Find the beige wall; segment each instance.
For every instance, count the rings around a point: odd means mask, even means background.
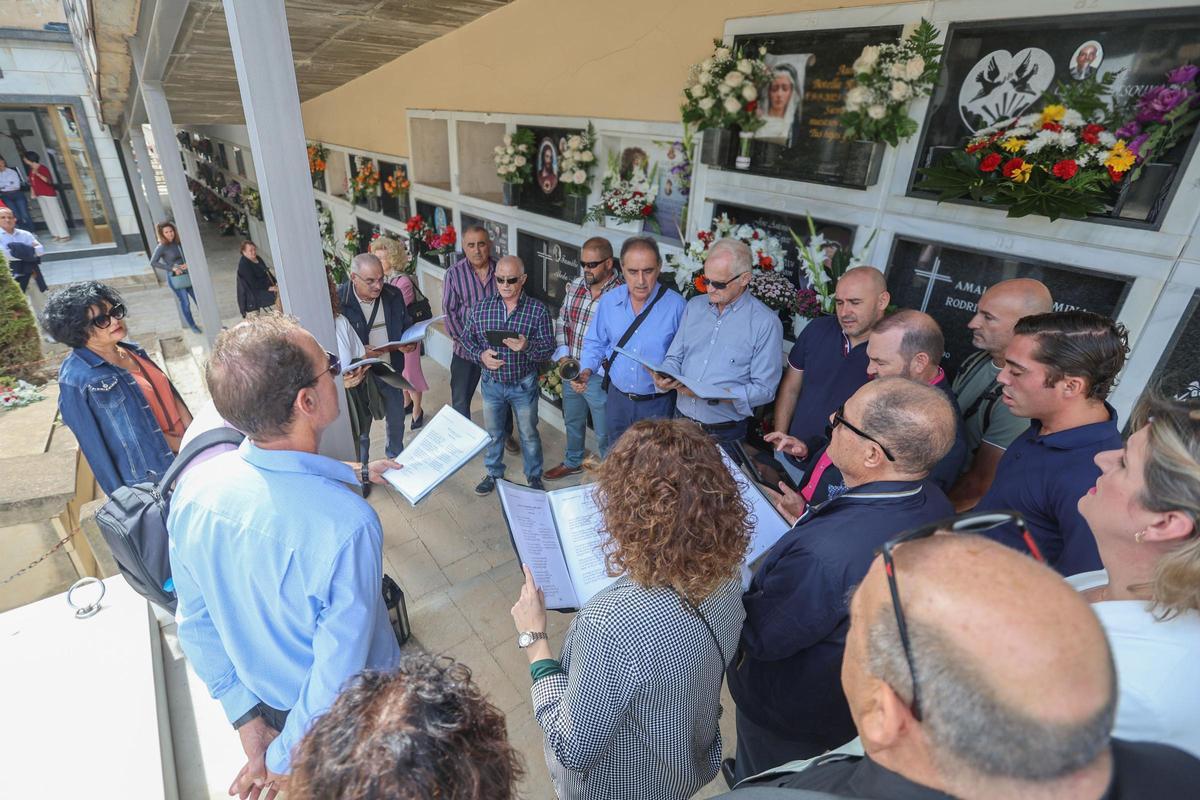
[[[409,155],[405,117],[406,108],[544,114],[665,121],[677,120],[680,95],[690,65],[704,58],[714,37],[721,37],[726,18],[769,15],[836,7],[880,5],[878,0],[558,0],[518,0],[303,105],[305,132],[310,139],[397,155]]]
[[[0,0],[0,27],[41,30],[47,22],[66,22],[61,0]]]

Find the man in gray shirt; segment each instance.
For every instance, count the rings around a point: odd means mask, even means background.
[[[718,441],[731,442],[744,438],[754,408],[770,402],[774,397],[782,369],[782,325],[779,315],[750,294],[752,257],[748,245],[734,239],[720,239],[712,245],[703,270],[708,292],[689,301],[663,364],[670,371],[728,391],[728,398],[699,398],[681,382],[655,374],[655,384],[660,391],[677,390],[676,414],[693,420]]]

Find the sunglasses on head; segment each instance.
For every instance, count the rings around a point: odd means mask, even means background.
[[[1009,524],[1016,525],[1032,557],[1044,564],[1044,559],[1024,519],[1019,513],[1010,511],[992,512],[970,512],[936,522],[907,531],[886,542],[880,549],[888,582],[899,634],[912,681],[912,701],[910,710],[916,720],[921,721],[918,685],[906,620],[899,597],[894,562],[894,550],[901,544],[929,537],[943,530],[953,533],[979,533]]]
[[[505,285],[510,285],[517,284],[523,276],[519,276],[504,278],[506,277],[496,276],[495,279],[498,284]]]
[[[89,322],[90,324],[98,329],[108,329],[114,320],[122,320],[126,315],[126,307],[121,303],[111,307],[107,312],[95,315]]]
[[[840,425],[843,426],[860,437],[873,443],[879,447],[889,462],[895,462],[895,458],[890,452],[879,440],[863,431],[846,420],[844,416],[844,404],[837,409],[833,415],[831,424],[828,425],[826,431],[826,438],[831,440],[833,429]]]
[[[339,357],[335,354],[328,351],[324,351],[327,357],[327,367],[319,372],[310,379],[306,386],[314,385],[326,372],[330,373],[331,377],[335,378],[341,374],[342,368]]]

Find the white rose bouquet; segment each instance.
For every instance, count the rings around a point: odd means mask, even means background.
[[[740,48],[729,48],[719,40],[714,40],[714,52],[710,57],[692,67],[681,107],[681,115],[685,126],[692,126],[696,130],[729,128],[736,127],[745,132],[755,131],[765,123],[757,114],[759,90],[769,82],[771,73],[762,57],[767,51],[761,47],[754,56],[745,55]]]
[[[559,180],[566,194],[586,196],[590,193],[591,169],[595,162],[594,148],[595,144],[595,135],[594,128],[590,121],[587,130],[579,134],[572,135],[567,138],[566,145],[559,157]]]
[[[886,142],[894,147],[914,134],[919,126],[907,113],[912,100],[928,96],[935,86],[940,69],[941,45],[936,42],[940,32],[930,23],[922,18],[920,25],[906,38],[898,42],[866,46],[852,67],[856,85],[847,92],[840,122],[847,138]]]
[[[606,217],[614,217],[624,221],[645,221],[657,230],[657,225],[653,217],[658,188],[657,177],[657,165],[653,166],[648,175],[641,166],[634,167],[627,177],[622,177],[618,157],[614,155],[609,158],[609,169],[604,181],[604,189],[600,203],[589,209],[586,219],[599,222]]]
[[[505,135],[502,144],[494,147],[494,158],[497,174],[503,182],[520,185],[530,182],[532,175],[532,155],[534,143],[534,136],[532,130],[520,128],[514,133]]]

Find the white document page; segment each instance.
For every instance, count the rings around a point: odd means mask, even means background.
[[[500,479],[497,483],[497,491],[520,561],[529,566],[535,580],[544,593],[548,610],[576,608],[581,605],[572,584],[572,580],[564,559],[547,492],[516,485]]]
[[[386,471],[382,476],[414,505],[438,485],[483,449],[491,441],[487,432],[464,417],[447,404],[428,422],[395,460],[404,468]]]
[[[428,320],[416,323],[407,328],[398,342],[390,342],[384,346],[398,345],[404,345],[418,342],[424,339],[430,326],[440,321],[445,319],[445,315],[439,315]]]
[[[660,365],[652,364],[642,357],[621,347],[616,347],[615,351],[657,372],[668,375],[681,383],[694,393],[700,399],[731,400],[735,397],[730,390],[676,373]]]
[[[745,559],[745,564],[751,564],[769,550],[791,527],[755,483],[729,455],[723,447],[717,447],[727,468],[737,484],[742,497],[750,507],[755,519],[750,546]]]
[[[589,484],[552,491],[548,496],[558,530],[564,556],[573,579],[580,606],[587,602],[592,596],[617,579],[607,574],[602,546],[604,539],[603,520],[594,498],[595,485]]]

